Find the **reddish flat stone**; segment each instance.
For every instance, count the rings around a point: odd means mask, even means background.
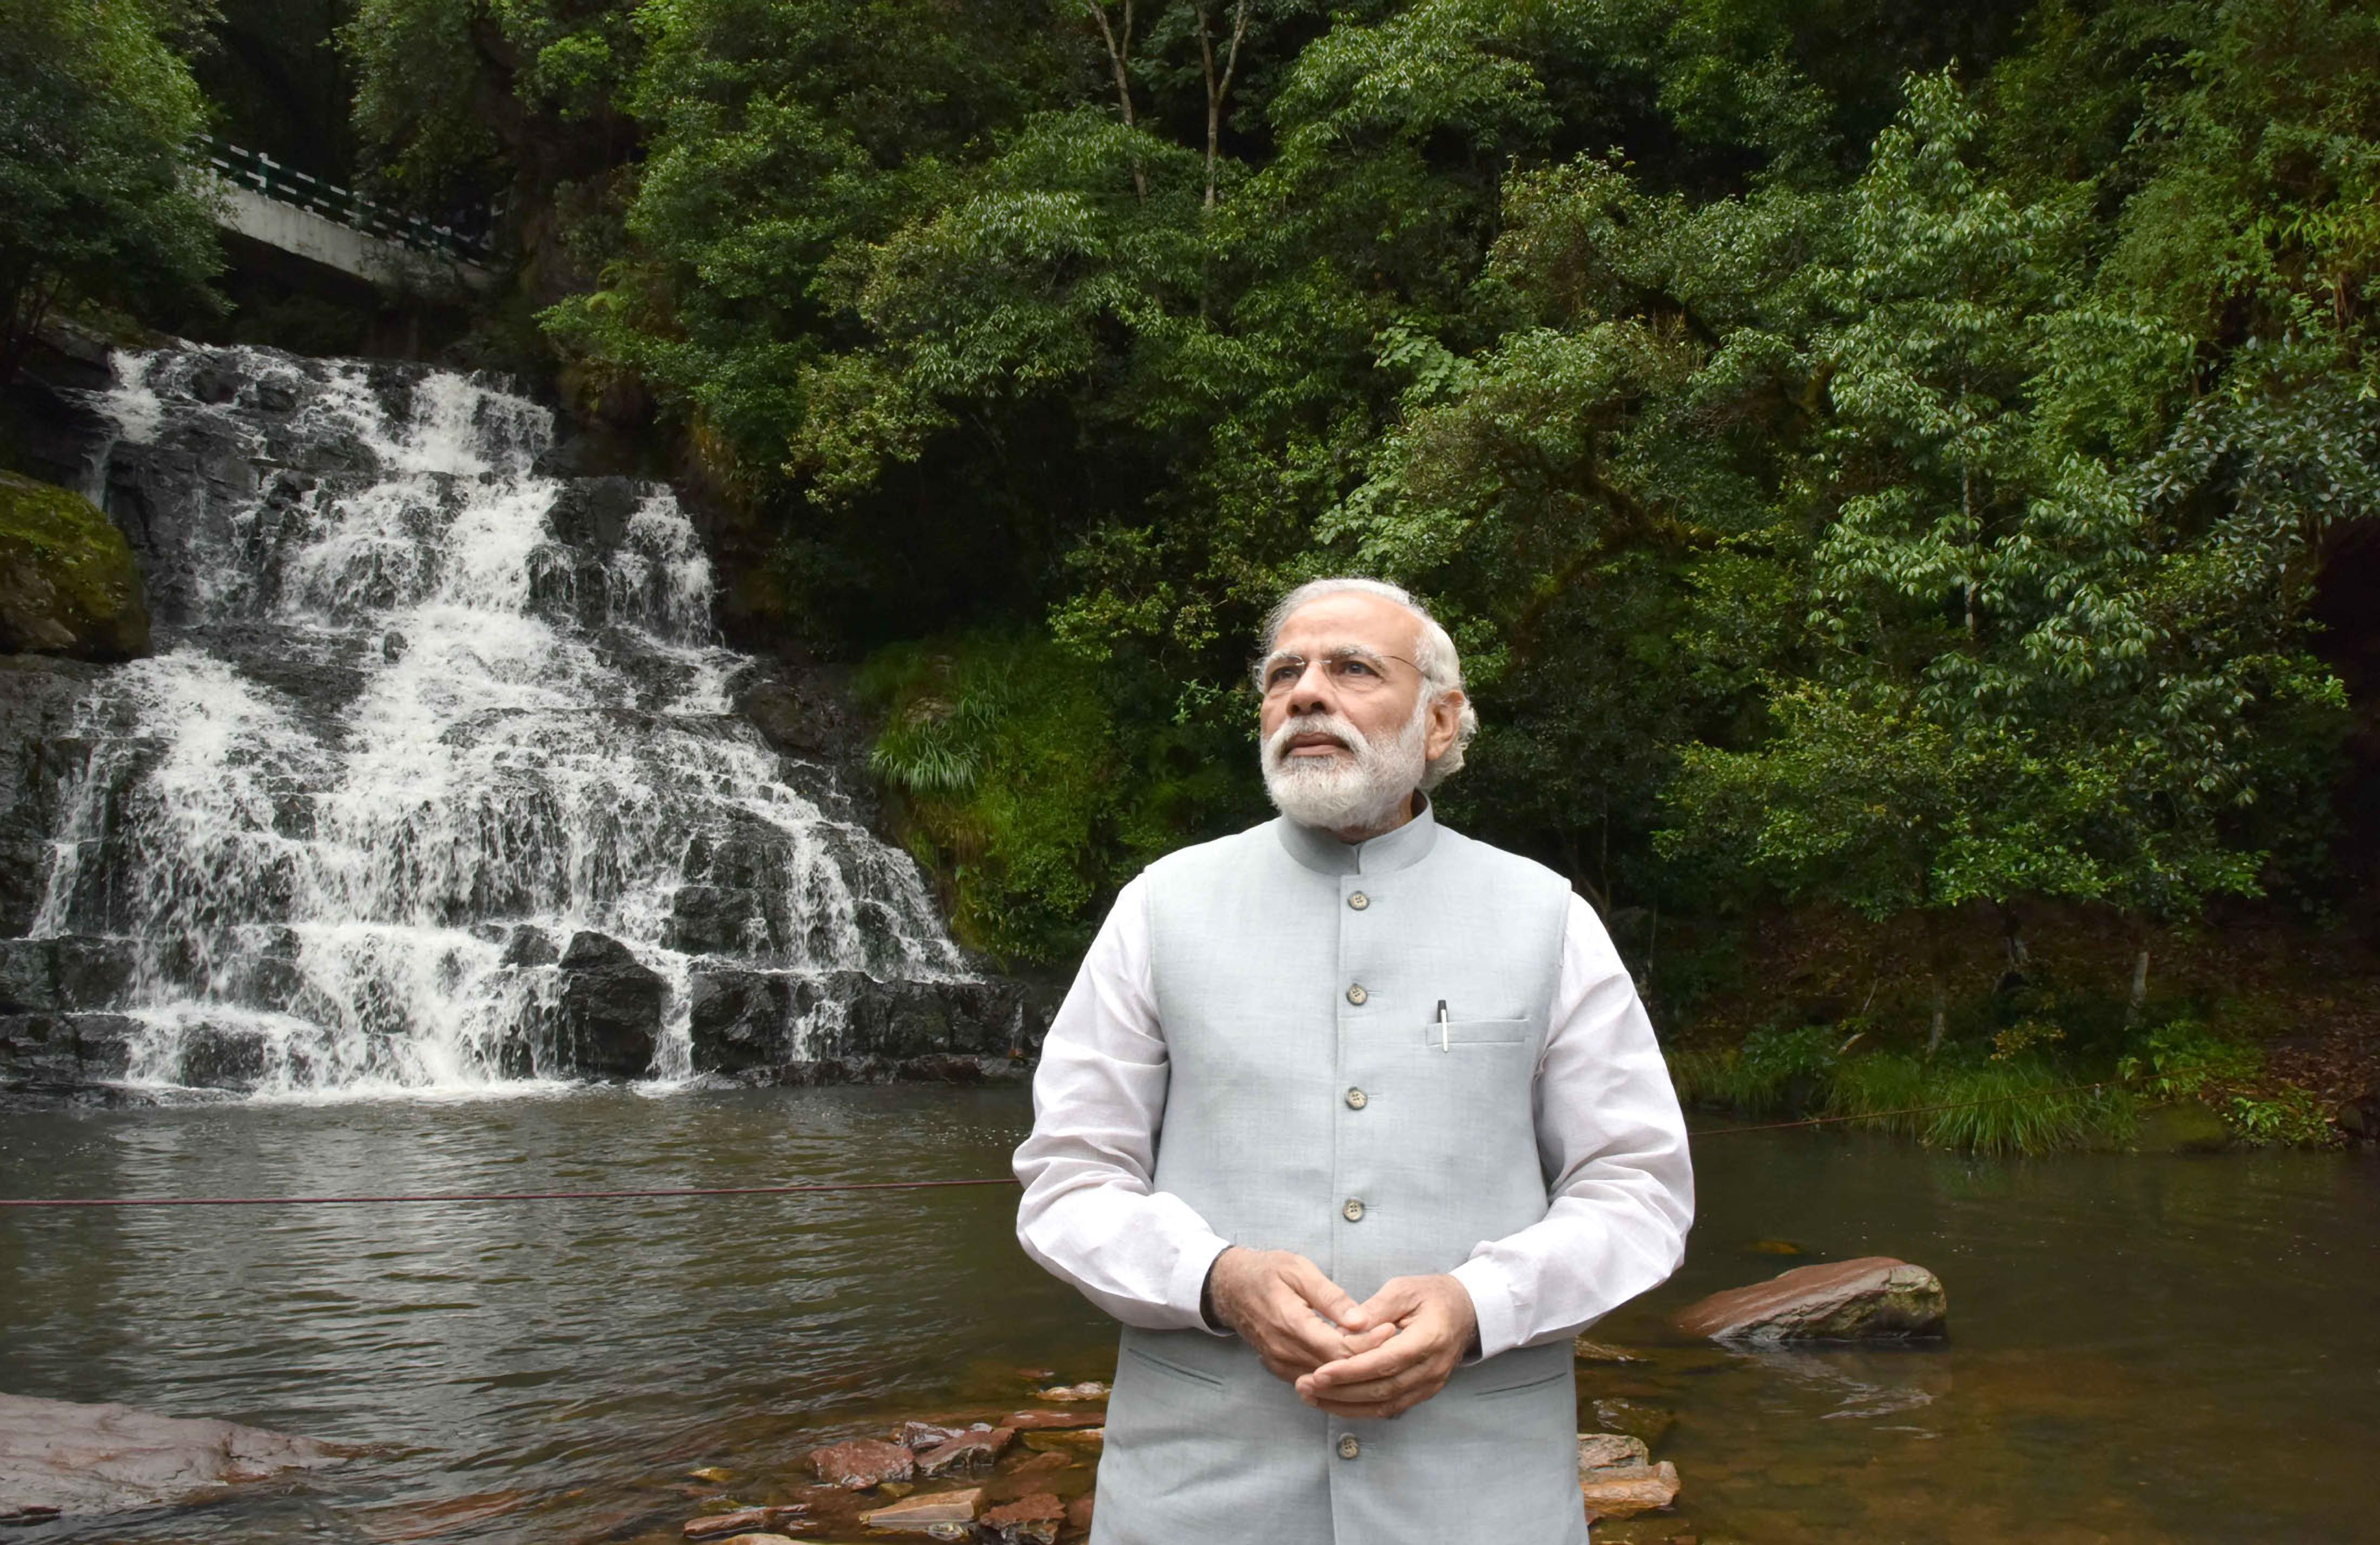
[[[1091,1529],[1095,1508],[1095,1492],[1083,1494],[1066,1506],[1065,1521],[1069,1531],[1078,1531],[1087,1535]]]
[[[1026,1410],[1014,1413],[1002,1418],[1000,1425],[1020,1431],[1092,1427],[1103,1425],[1105,1418],[1103,1413],[1091,1411],[1064,1411]]]
[[[951,1471],[991,1465],[1016,1436],[1014,1429],[1002,1427],[963,1431],[947,1442],[918,1454],[917,1461],[919,1470],[928,1477],[938,1477]]]
[[[1038,1493],[1003,1506],[989,1509],[979,1519],[980,1526],[998,1534],[1004,1545],[1021,1545],[1029,1540],[1035,1545],[1053,1545],[1066,1516],[1065,1507],[1053,1493]]]
[[[1671,1322],[1687,1334],[1722,1340],[1770,1344],[1790,1340],[1896,1340],[1941,1334],[1946,1312],[1946,1296],[1940,1281],[1925,1269],[1891,1258],[1876,1257],[1790,1270],[1768,1282],[1715,1295],[1677,1312]]]
[[[1077,1403],[1107,1399],[1111,1388],[1105,1383],[1094,1381],[1071,1385],[1055,1386],[1036,1391],[1037,1397],[1061,1403]]]
[[[802,1516],[808,1511],[806,1505],[756,1507],[693,1519],[685,1524],[683,1533],[688,1539],[803,1527]]]
[[[1586,1510],[1597,1518],[1622,1518],[1670,1506],[1682,1488],[1678,1473],[1672,1463],[1665,1461],[1652,1466],[1640,1466],[1597,1470],[1582,1478],[1581,1488]]]
[[[811,1450],[806,1458],[821,1480],[850,1490],[864,1490],[889,1480],[907,1480],[915,1472],[915,1456],[907,1447],[876,1440],[861,1439]]]
[[[861,1522],[871,1528],[892,1530],[930,1530],[937,1525],[967,1524],[976,1518],[982,1494],[979,1488],[962,1490],[920,1494],[861,1515]]]

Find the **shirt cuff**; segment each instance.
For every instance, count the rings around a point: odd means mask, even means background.
[[[1466,1289],[1475,1308],[1481,1360],[1493,1357],[1520,1344],[1518,1321],[1510,1278],[1504,1270],[1486,1256],[1475,1256],[1456,1267],[1451,1274]]]
[[[1217,1258],[1230,1246],[1229,1241],[1210,1233],[1184,1242],[1168,1294],[1168,1306],[1182,1314],[1184,1324],[1221,1338],[1234,1334],[1227,1328],[1218,1331],[1207,1325],[1201,1305],[1207,1278]]]

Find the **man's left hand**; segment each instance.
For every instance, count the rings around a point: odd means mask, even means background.
[[[1309,1405],[1345,1417],[1374,1418],[1396,1416],[1438,1393],[1472,1343],[1476,1328],[1475,1311],[1466,1288],[1451,1274],[1393,1278],[1362,1306],[1368,1324],[1395,1324],[1397,1333],[1375,1349],[1322,1365],[1294,1382],[1301,1398]]]

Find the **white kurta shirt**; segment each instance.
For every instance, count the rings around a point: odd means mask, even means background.
[[[1694,1210],[1692,1175],[1683,1121],[1654,1035],[1631,979],[1590,907],[1572,896],[1548,1036],[1534,1078],[1536,1138],[1550,1201],[1544,1219],[1502,1238],[1481,1240],[1453,1271],[1475,1304],[1482,1357],[1569,1335],[1668,1277],[1680,1261]],[[1025,1191],[1017,1223],[1021,1245],[1032,1258],[1123,1323],[1153,1330],[1204,1329],[1200,1294],[1215,1257],[1230,1245],[1182,1199],[1151,1187],[1168,1081],[1167,1040],[1154,1004],[1145,880],[1123,886],[1049,1031],[1035,1082],[1036,1127],[1014,1161]]]

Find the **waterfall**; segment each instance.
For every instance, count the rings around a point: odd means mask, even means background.
[[[148,568],[160,652],[110,672],[75,711],[76,763],[58,797],[54,861],[31,934],[59,948],[102,941],[107,1006],[126,1022],[123,1075],[136,1084],[210,1083],[272,1093],[494,1090],[597,1070],[669,1082],[698,1070],[696,1008],[711,1002],[722,1044],[777,1040],[730,1066],[833,1054],[857,992],[974,981],[908,857],[870,834],[825,768],[781,754],[732,704],[757,663],[719,644],[712,626],[713,574],[697,532],[667,486],[541,474],[552,416],[500,380],[415,367],[302,359],[267,350],[177,348],[118,356],[104,493]]]

